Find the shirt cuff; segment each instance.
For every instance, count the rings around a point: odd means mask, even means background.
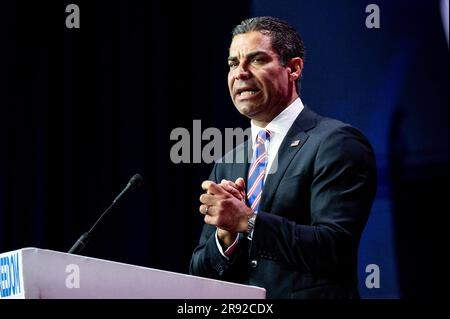
[[[216,230],[215,236],[216,242],[217,248],[218,246],[219,251],[223,257],[224,257],[228,260],[237,246],[237,244],[239,240],[239,235],[235,237],[237,238],[235,240],[224,252],[218,237],[218,231]]]

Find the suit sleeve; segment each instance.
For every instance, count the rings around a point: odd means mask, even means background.
[[[215,237],[216,227],[211,225],[205,224],[200,237],[199,244],[195,249],[192,255],[190,265],[190,274],[205,277],[237,282],[241,282],[245,277],[245,271],[241,271],[245,268],[246,261],[248,258],[248,246],[245,239],[241,237],[232,255],[229,259],[225,258],[220,252],[217,246]],[[220,164],[216,164],[210,176],[210,180],[217,182],[218,180],[216,173]],[[243,237],[241,234],[238,235]]]
[[[357,130],[349,126],[345,126],[336,129],[322,139],[317,149],[313,166],[313,172],[310,183],[310,225],[297,224],[281,216],[262,211],[258,213],[253,236],[251,255],[257,256],[260,251],[264,251],[273,256],[278,261],[289,265],[298,271],[303,271],[323,275],[332,274],[337,272],[341,273],[353,268],[356,262],[359,239],[368,217],[376,190],[376,169],[374,156],[371,146],[363,135]]]

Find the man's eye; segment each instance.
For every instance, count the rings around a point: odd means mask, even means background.
[[[228,64],[230,68],[235,68],[238,64],[235,62],[229,62]]]
[[[263,63],[264,61],[264,59],[259,57],[257,57],[252,60],[253,63],[258,63],[256,64],[260,63]]]

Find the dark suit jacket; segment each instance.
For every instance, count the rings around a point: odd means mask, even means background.
[[[240,234],[239,244],[231,259],[227,260],[220,254],[215,241],[215,227],[208,225],[204,226],[198,247],[193,252],[190,268],[191,274],[258,286],[266,288],[268,298],[358,298],[357,281],[357,256],[360,237],[369,215],[376,190],[376,169],[373,151],[367,139],[356,129],[339,121],[319,116],[305,107],[289,130],[278,151],[278,166],[276,172],[267,176],[264,186],[253,235],[253,241],[249,241],[244,234]],[[245,163],[216,163],[210,177],[214,181],[219,182],[223,179],[232,180],[242,177],[246,180],[248,168],[248,157]],[[233,154],[247,153],[248,141],[236,148]],[[300,140],[298,146],[291,146],[292,142]]]

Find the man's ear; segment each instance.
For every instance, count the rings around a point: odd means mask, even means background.
[[[299,57],[294,57],[296,58],[291,58],[288,63],[290,70],[289,78],[294,81],[296,81],[301,75],[303,68],[303,59]]]

